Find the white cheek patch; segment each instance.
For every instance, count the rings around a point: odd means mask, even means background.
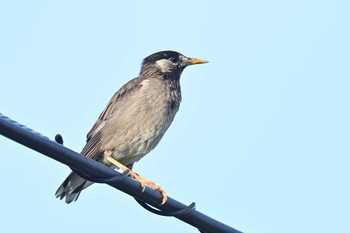
[[[156,61],[156,63],[157,67],[159,67],[161,71],[165,73],[166,72],[171,72],[172,68],[176,65],[173,62],[167,59],[163,59]]]

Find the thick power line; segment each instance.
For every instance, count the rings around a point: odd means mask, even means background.
[[[132,196],[145,208],[154,213],[165,216],[173,216],[199,229],[199,231],[207,233],[239,233],[241,232],[214,219],[209,217],[195,209],[195,203],[187,206],[170,197],[164,205],[160,205],[161,201],[161,197],[160,193],[149,188],[142,192],[139,183],[127,176],[127,173],[121,174],[105,166],[85,157],[42,135],[14,121],[0,113],[0,134],[8,138],[60,162],[65,164],[82,176],[86,179],[96,182],[105,183],[126,193]]]

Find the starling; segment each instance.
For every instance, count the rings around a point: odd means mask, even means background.
[[[113,169],[117,168],[123,171],[130,170],[130,176],[138,181],[144,190],[145,184],[146,185],[160,192],[163,198],[162,203],[166,201],[167,197],[164,191],[152,182],[140,176],[131,170],[134,163],[139,160],[157,146],[161,139],[172,122],[179,107],[181,101],[180,78],[182,72],[187,66],[197,64],[207,63],[207,60],[196,58],[190,58],[174,51],[162,51],[153,54],[145,58],[142,63],[139,75],[121,87],[110,100],[92,128],[87,135],[87,142],[81,153],[83,155],[99,162]],[[81,191],[93,183],[85,180],[72,171],[55,193],[61,199],[65,198],[65,202],[70,203],[76,201]]]

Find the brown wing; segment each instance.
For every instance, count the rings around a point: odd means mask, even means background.
[[[140,83],[140,78],[138,77],[131,80],[120,88],[113,96],[105,108],[102,112],[92,128],[87,135],[87,142],[81,153],[82,154],[92,159],[96,154],[100,153],[101,141],[101,130],[104,126],[106,121],[110,118],[123,100],[127,99],[130,94],[131,93],[140,89],[141,86],[137,84]]]

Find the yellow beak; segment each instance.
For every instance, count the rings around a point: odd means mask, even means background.
[[[198,64],[208,63],[208,61],[204,59],[198,58],[190,58],[189,62],[190,62],[191,65]]]

